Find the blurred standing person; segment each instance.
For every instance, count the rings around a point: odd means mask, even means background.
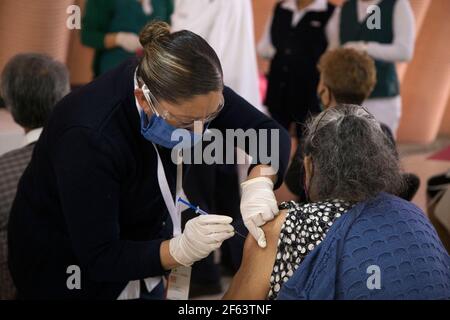
[[[348,48],[336,48],[338,49],[328,50],[320,59],[318,65],[318,69],[320,73],[320,81],[317,89],[323,109],[333,108],[340,104],[349,104],[362,106],[364,102],[370,95],[376,83],[376,70],[374,61],[367,53]],[[304,157],[304,142],[302,138],[285,178],[285,183],[289,190],[302,202],[307,201],[307,193],[304,186],[305,172],[302,160]],[[401,173],[404,181],[404,187],[397,196],[410,202],[418,190],[420,183],[419,177],[412,173]],[[394,137],[388,126],[380,122],[380,127],[385,134],[389,143],[397,159],[399,158]]]
[[[2,73],[0,91],[5,100],[5,104],[10,111],[15,122],[22,127],[26,134],[23,147],[10,151],[0,157],[0,215],[0,300],[15,299],[15,289],[8,269],[7,228],[10,212],[17,188],[18,182],[30,160],[36,143],[44,127],[55,104],[70,91],[69,75],[65,66],[45,55],[31,54],[20,54],[12,58],[5,67]]]
[[[336,10],[331,19],[327,31],[330,50],[341,45],[366,52],[374,59],[377,72],[377,83],[371,95],[364,105],[375,117],[378,121],[388,126],[395,136],[399,125],[402,107],[399,82],[395,63],[412,60],[415,41],[415,19],[409,0],[349,0],[340,8]]]
[[[172,31],[187,29],[200,35],[210,44],[217,54],[222,64],[225,84],[230,87],[260,111],[265,112],[259,94],[259,83],[254,35],[252,4],[250,0],[175,0],[174,13],[172,17]],[[240,219],[240,201],[239,182],[246,179],[248,169],[247,165],[225,165],[193,165],[186,179],[187,183],[185,190],[186,194],[194,203],[198,203],[211,211],[221,210],[231,216],[236,220]],[[191,292],[191,297],[208,294],[216,294],[222,291],[220,283],[220,271],[214,260],[212,255],[194,265]],[[236,237],[225,242],[221,249],[222,264],[228,266],[232,273],[239,267],[244,242]],[[242,150],[236,149],[237,154],[241,154]]]
[[[93,67],[95,77],[117,66],[131,56],[136,55],[139,50],[142,50],[139,40],[138,34],[143,27],[149,22],[153,20],[158,20],[169,22],[173,9],[173,0],[159,0],[155,1],[147,0],[87,0],[85,11],[82,23],[81,38],[83,44],[96,50]]]
[[[264,34],[258,45],[258,54],[265,59],[271,59],[271,63],[268,78],[268,88],[265,102],[273,118],[288,130],[293,121],[297,126],[297,136],[301,135],[300,125],[304,122],[310,113],[314,114],[320,112],[319,102],[316,91],[319,80],[319,74],[316,68],[318,60],[327,47],[325,28],[335,8],[325,0],[287,0],[278,2],[268,23]]]
[[[175,0],[174,13],[172,17],[172,31],[178,31],[184,29],[189,30],[201,36],[213,47],[222,63],[225,84],[230,87],[254,106],[263,111],[259,94],[259,84],[254,36],[253,15],[252,6],[250,0]]]

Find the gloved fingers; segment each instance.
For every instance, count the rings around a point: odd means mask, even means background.
[[[226,229],[228,230],[223,230],[219,232],[215,232],[201,233],[203,232],[198,230],[194,232],[192,237],[190,237],[189,241],[196,244],[194,245],[200,246],[203,244],[209,245],[218,241],[222,238],[223,235],[227,235],[231,234],[231,236],[234,235],[234,229]]]
[[[227,233],[234,232],[234,227],[230,224],[209,224],[207,225],[203,225],[199,226],[200,232],[206,235],[216,233],[229,232]]]
[[[208,256],[211,252],[220,247],[225,240],[233,236],[235,233],[216,233],[207,236],[203,241],[196,239],[190,242],[186,242],[183,248],[185,254],[189,255],[190,257],[196,261],[200,260]],[[208,243],[204,242],[207,241]]]
[[[200,225],[194,225],[196,226],[190,229],[192,230],[186,231],[186,237],[190,242],[195,243],[196,246],[200,246],[204,244],[209,244],[213,242],[208,238],[209,233],[205,227]]]
[[[195,240],[191,241],[187,241],[183,244],[186,245],[182,248],[186,251],[184,252],[189,255],[195,257],[196,261],[206,256],[212,251],[211,246],[214,244],[212,243],[209,244],[198,240]]]
[[[272,211],[272,207],[271,209],[270,204],[265,205],[267,206],[263,206],[260,208],[261,212],[261,216],[265,223],[266,222],[271,220],[274,218],[274,214]]]
[[[241,207],[241,212],[242,212],[248,216],[261,215],[262,219],[265,221],[269,221],[273,219],[275,214],[279,213],[278,206],[276,200],[268,200],[264,199],[264,200],[260,199],[257,204],[251,204],[253,205],[248,204],[244,207],[245,206]]]
[[[269,188],[273,189],[273,183],[271,179],[267,177],[258,177],[242,182],[241,185],[242,189],[244,189],[250,187],[260,187],[265,188],[269,187]]]
[[[245,224],[249,232],[255,239],[260,247],[265,248],[266,246],[266,240],[265,235],[262,229],[254,224],[251,220],[246,223]]]
[[[210,225],[206,226],[202,226],[195,229],[190,232],[188,237],[189,241],[193,243],[197,246],[210,245],[218,241],[223,241],[222,238],[226,239],[234,235],[234,228],[230,225]],[[214,232],[207,229],[212,226],[214,226]]]
[[[220,244],[224,241],[234,236],[234,231],[230,232],[213,233],[207,236],[211,239],[216,243],[220,243]]]
[[[203,225],[214,224],[230,224],[233,220],[232,218],[228,216],[222,215],[208,214],[210,215],[202,215],[191,220],[191,221],[197,219],[198,223]]]
[[[169,251],[172,257],[179,263],[185,266],[187,266],[191,265],[194,261],[191,256],[189,256],[185,246],[184,240],[182,236],[172,238],[169,243]]]
[[[277,199],[273,199],[273,200],[269,202],[269,205],[272,212],[274,216],[275,216],[279,214],[279,209],[278,204],[276,200]]]
[[[252,214],[247,216],[243,216],[244,223],[246,224],[247,221],[252,221],[255,225],[259,227],[260,226],[264,225],[266,222],[263,218],[261,213],[255,213],[257,214]]]

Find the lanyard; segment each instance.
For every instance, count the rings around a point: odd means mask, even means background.
[[[182,163],[180,160],[180,150],[177,154],[177,165],[176,188],[176,193],[175,202],[172,196],[162,162],[158,149],[154,143],[153,143],[157,156],[157,176],[160,189],[165,203],[170,215],[173,225],[173,236],[181,235],[181,214],[179,206],[177,202],[178,197],[182,196],[183,192],[182,187]]]
[[[177,153],[177,157],[176,194],[175,201],[173,200],[172,196],[164,169],[159,152],[155,144],[153,145],[157,154],[158,161],[157,174],[159,186],[164,200],[172,220],[173,226],[173,236],[177,236],[181,234],[181,214],[177,199],[182,196],[185,197],[182,187],[182,172],[181,149]],[[181,266],[171,270],[171,274],[168,281],[167,294],[167,299],[172,300],[188,300],[191,274],[191,267],[185,267]]]
[[[153,145],[157,154],[158,165],[157,166],[157,176],[159,185],[163,198],[172,220],[173,226],[173,236],[181,235],[181,213],[176,201],[173,200],[160,155],[155,143]],[[141,290],[139,279],[134,281],[130,281],[117,299],[120,300],[139,299]],[[177,168],[176,191],[176,200],[179,197],[184,197],[184,193],[182,189],[182,164],[180,160],[180,152],[177,155]],[[152,277],[144,279],[148,291],[152,291],[163,279],[160,277]],[[182,297],[187,300],[187,295]],[[190,286],[187,286],[187,292]]]

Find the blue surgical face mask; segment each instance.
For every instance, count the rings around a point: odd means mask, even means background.
[[[154,113],[149,118],[142,109],[141,114],[141,134],[149,141],[170,149],[175,147],[185,149],[190,148],[202,140],[203,134],[196,133],[190,130],[178,128],[170,124],[160,116]],[[204,125],[205,130],[210,123]]]

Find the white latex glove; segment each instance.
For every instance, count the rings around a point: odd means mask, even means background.
[[[142,47],[139,41],[139,37],[136,34],[127,32],[118,32],[116,36],[116,44],[120,47],[121,47],[125,50],[133,53],[135,52]]]
[[[354,42],[348,42],[344,44],[344,48],[349,48],[354,49],[358,51],[365,52],[367,51],[367,43],[366,43],[362,41],[358,41]]]
[[[244,182],[241,184],[242,190],[242,194],[240,208],[244,223],[250,233],[257,241],[260,247],[265,248],[266,246],[266,238],[264,233],[260,226],[273,219],[279,212],[278,205],[273,190],[274,185],[271,179],[264,177],[258,177]]]
[[[172,257],[179,263],[184,266],[189,266],[198,261],[208,256],[213,251],[217,249],[221,246],[222,242],[230,238],[234,235],[234,229],[231,224],[232,218],[227,216],[219,215],[202,215],[188,221],[182,234],[170,240],[169,245],[169,251]]]

